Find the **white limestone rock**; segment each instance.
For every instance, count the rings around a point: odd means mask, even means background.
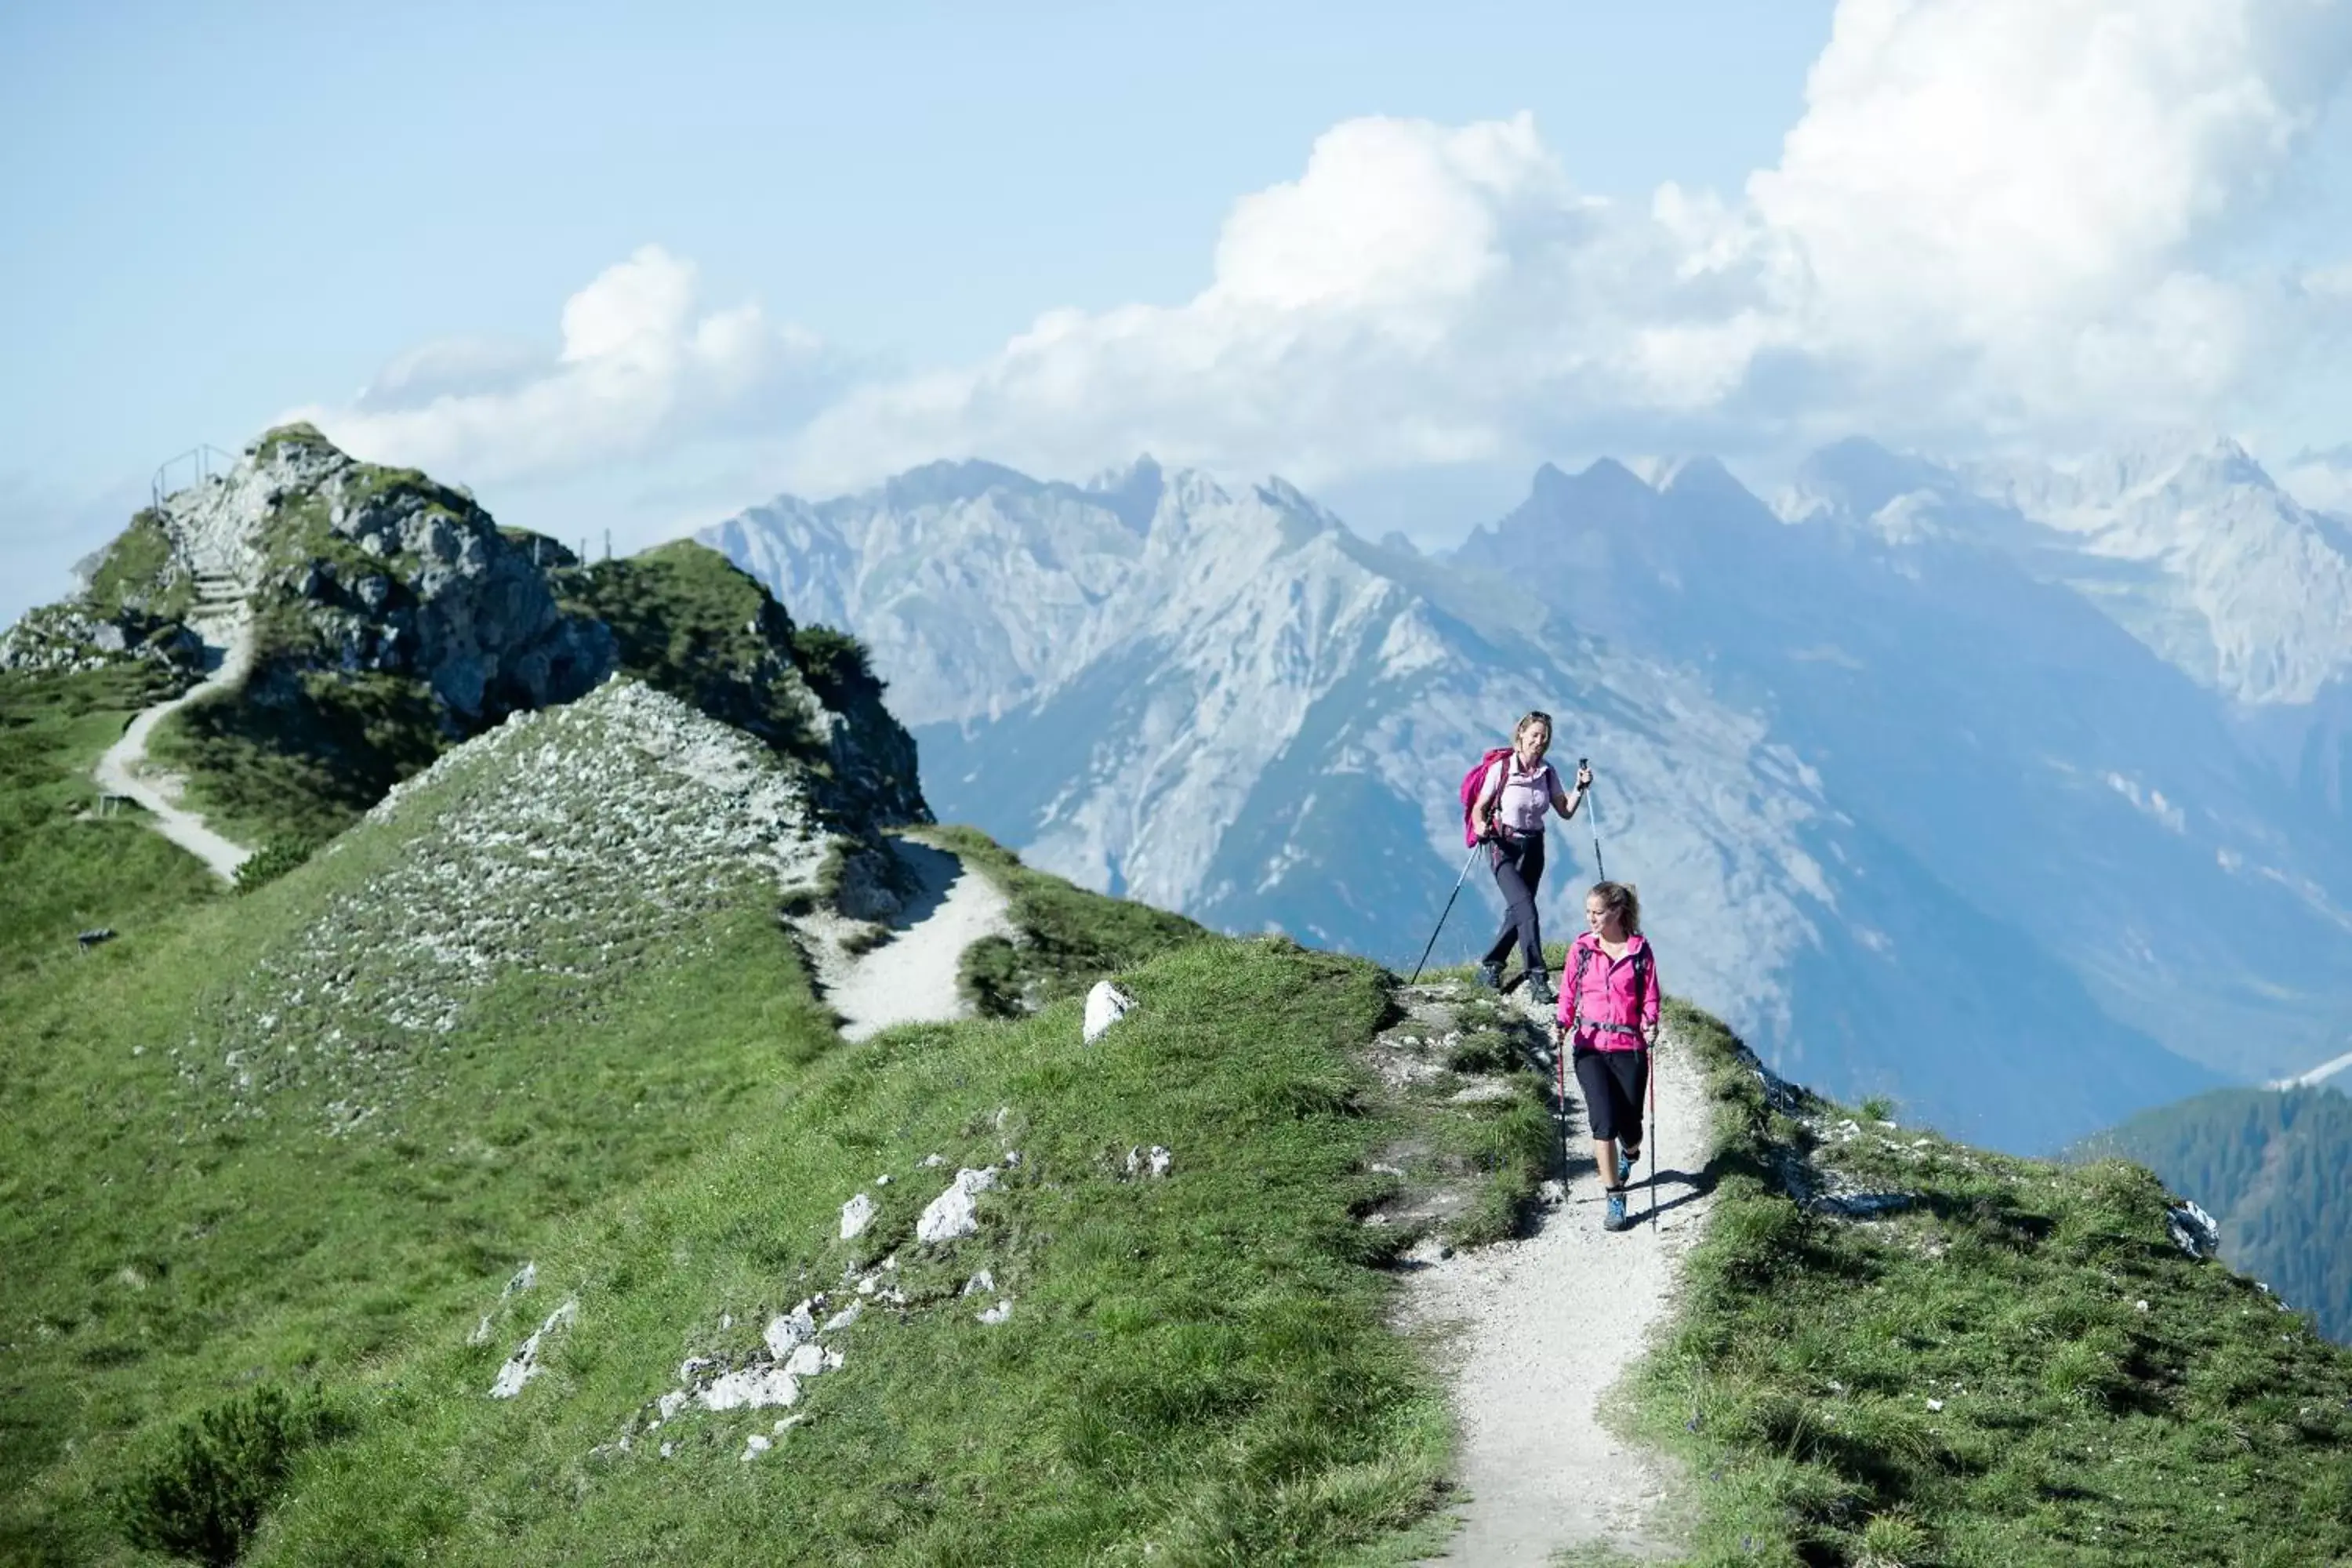
[[[973,1233],[977,1228],[976,1194],[997,1187],[998,1180],[995,1169],[960,1169],[950,1185],[927,1206],[918,1220],[917,1240],[930,1244],[943,1243]]]
[[[854,1239],[864,1231],[877,1211],[875,1202],[866,1194],[861,1192],[844,1204],[840,1213],[839,1235],[842,1240]]]
[[[1085,1005],[1084,1039],[1088,1045],[1097,1042],[1104,1033],[1133,1009],[1136,1004],[1132,997],[1108,981],[1099,981],[1089,992]]]
[[[525,1385],[543,1370],[540,1351],[546,1337],[577,1320],[577,1300],[568,1300],[552,1311],[538,1331],[530,1335],[501,1368],[489,1392],[492,1398],[509,1399],[520,1394]]]

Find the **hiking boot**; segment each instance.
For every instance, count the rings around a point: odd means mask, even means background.
[[[1526,974],[1527,988],[1532,999],[1541,1005],[1548,1007],[1556,1006],[1558,999],[1546,972],[1538,969]]]
[[[1638,1148],[1628,1152],[1621,1146],[1616,1156],[1616,1179],[1621,1187],[1629,1180],[1641,1157]]]
[[[1501,988],[1502,972],[1502,963],[1492,961],[1480,963],[1476,974],[1476,983],[1485,988],[1497,990]]]
[[[1626,1205],[1626,1195],[1622,1188],[1611,1188],[1606,1193],[1606,1208],[1603,1220],[1603,1229],[1612,1232],[1620,1232],[1629,1227]]]

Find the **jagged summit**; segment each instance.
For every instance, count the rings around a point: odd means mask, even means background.
[[[751,732],[813,773],[824,811],[871,824],[925,818],[911,743],[880,703],[881,688],[854,640],[799,626],[762,587],[712,552],[688,543],[588,567],[555,540],[499,525],[467,491],[415,471],[355,460],[309,425],[295,424],[257,437],[229,470],[163,498],[95,559],[75,600],[31,615],[0,644],[0,665],[49,670],[137,658],[165,662],[189,678],[211,668],[208,689],[156,731],[156,752],[250,833],[311,840],[328,836],[444,750],[518,713],[572,702],[624,670]]]

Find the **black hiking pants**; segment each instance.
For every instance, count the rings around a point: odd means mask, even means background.
[[[1574,1048],[1571,1058],[1574,1076],[1585,1100],[1592,1138],[1640,1147],[1643,1135],[1643,1109],[1649,1068],[1648,1049],[1603,1051],[1580,1046]],[[1613,1172],[1601,1172],[1604,1183],[1613,1180]]]
[[[1525,970],[1530,973],[1543,973],[1545,966],[1535,897],[1545,865],[1545,835],[1538,833],[1500,836],[1489,845],[1490,865],[1507,904],[1499,934],[1486,954],[1486,962],[1499,965],[1507,960],[1515,942],[1518,948]]]

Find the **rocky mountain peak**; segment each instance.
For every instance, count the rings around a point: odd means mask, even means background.
[[[193,673],[208,663],[245,669],[226,698],[192,705],[173,721],[191,733],[196,759],[286,758],[268,788],[287,796],[259,813],[302,823],[306,836],[345,821],[444,750],[518,713],[573,702],[623,670],[752,734],[810,772],[821,809],[866,824],[925,818],[911,742],[881,703],[882,687],[854,638],[797,625],[761,585],[709,550],[688,542],[589,568],[554,539],[499,527],[463,488],[352,458],[305,424],[259,436],[228,471],[163,498],[97,557],[76,600],[33,613],[0,644],[0,665],[49,669],[124,658],[164,658]],[[909,480],[915,492],[1028,480],[986,465],[941,465]]]

